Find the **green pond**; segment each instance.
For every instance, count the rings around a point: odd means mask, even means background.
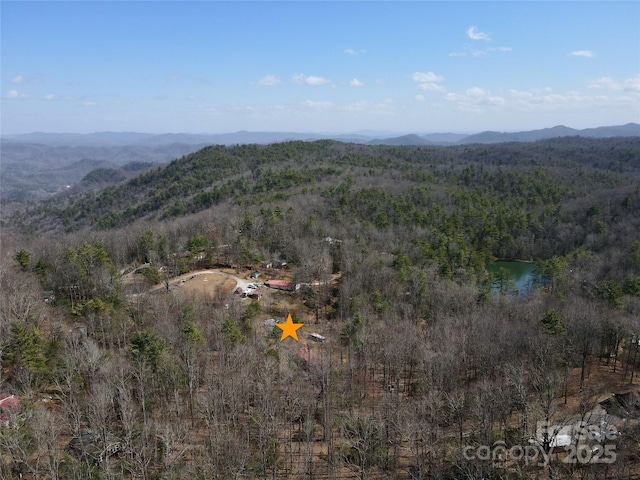
[[[505,269],[511,273],[511,278],[508,285],[505,285],[509,293],[519,292],[522,296],[534,290],[535,286],[536,276],[533,272],[535,267],[534,263],[507,261],[498,261],[487,265],[487,270],[491,276],[499,273],[500,269]],[[499,292],[501,287],[500,282],[493,282],[492,291]]]

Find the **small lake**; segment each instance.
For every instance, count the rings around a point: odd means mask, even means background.
[[[490,275],[498,273],[501,268],[507,270],[512,273],[513,286],[508,293],[513,293],[517,290],[522,295],[529,293],[535,289],[537,277],[533,272],[535,267],[534,263],[507,261],[500,261],[487,264],[487,270]],[[492,287],[492,291],[495,293],[499,291],[499,287],[495,283]]]

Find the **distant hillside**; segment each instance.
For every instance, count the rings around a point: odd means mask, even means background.
[[[527,142],[550,138],[579,135],[587,137],[602,138],[621,136],[640,136],[640,124],[630,123],[622,126],[607,126],[577,130],[563,125],[538,130],[515,132],[502,132],[488,131],[471,135],[455,133],[442,133],[416,134],[409,132],[403,135],[384,132],[365,131],[356,133],[334,134],[287,132],[260,132],[240,131],[231,133],[209,134],[168,133],[156,134],[129,132],[102,132],[87,134],[45,133],[38,132],[27,134],[2,136],[3,145],[16,144],[37,144],[51,146],[92,146],[113,147],[117,146],[156,147],[163,147],[180,144],[185,145],[206,145],[268,144],[289,141],[312,141],[328,139],[349,143],[361,143],[395,145],[420,145],[437,144],[442,145],[478,143],[493,143],[518,141]]]
[[[126,179],[126,177],[123,172],[116,169],[108,168],[101,168],[93,170],[82,179],[80,183],[91,184],[103,184],[118,183]]]
[[[147,162],[131,162],[119,168],[96,168],[83,177],[80,183],[80,190],[89,188],[94,190],[96,186],[104,187],[110,184],[116,184],[136,176],[157,166],[158,164]]]
[[[446,133],[433,133],[421,135],[421,137],[430,142],[436,144],[446,145],[447,144],[454,144],[458,142],[469,135],[465,134]]]
[[[107,160],[101,160],[86,158],[84,158],[75,162],[55,168],[50,169],[50,172],[66,172],[64,171],[72,172],[76,175],[83,175],[95,169],[102,168],[111,168],[115,165]]]
[[[310,133],[280,132],[253,132],[243,131],[221,134],[154,134],[130,132],[101,132],[89,134],[77,134],[35,133],[1,137],[2,161],[0,165],[0,199],[22,202],[39,200],[76,184],[94,168],[116,168],[131,162],[164,163],[196,151],[207,145],[224,145],[228,146],[253,144],[268,145],[282,142],[297,141],[311,142],[324,139],[356,144],[414,146],[470,144],[475,143],[483,144],[509,142],[529,142],[552,138],[574,136],[600,138],[640,136],[640,124],[630,123],[622,126],[609,126],[579,130],[564,126],[521,132],[487,132],[471,135],[449,133],[411,134],[394,136],[388,132],[365,131],[351,134],[329,135]],[[72,167],[73,163],[82,160],[89,160],[104,163],[96,164],[90,169]]]
[[[640,124],[630,123],[625,125],[593,128],[581,130],[578,130],[568,127],[562,125],[544,129],[529,131],[506,133],[508,132],[497,132],[489,131],[467,136],[458,142],[463,144],[478,143],[522,142],[529,142],[556,137],[577,136],[600,138],[632,136],[640,136]]]
[[[375,139],[369,142],[370,145],[432,145],[433,143],[428,141],[422,137],[414,134],[407,135],[398,137],[382,139]]]
[[[158,164],[167,162],[202,148],[204,145],[173,144],[161,146],[130,145],[126,146],[52,145],[24,143],[1,140],[2,160],[0,164],[0,199],[22,202],[29,202],[41,200],[52,194],[77,183],[92,170],[99,168],[116,168],[132,162],[137,162]]]
[[[580,131],[579,135],[597,138],[604,138],[620,136],[640,136],[640,125],[635,123],[630,123],[620,126],[609,126],[594,128],[589,128]]]
[[[637,172],[640,168],[640,139],[592,139],[572,136],[567,139],[552,139],[529,143],[510,143],[488,146],[400,146],[347,144],[329,140],[310,142],[288,142],[266,145],[209,146],[176,160],[161,168],[154,168],[123,183],[84,195],[76,195],[73,189],[61,198],[52,198],[47,204],[24,216],[25,224],[35,225],[46,221],[51,227],[56,221],[70,229],[88,226],[107,228],[123,226],[142,218],[170,218],[200,211],[225,202],[244,205],[262,205],[286,200],[302,193],[312,191],[332,196],[338,193],[338,186],[352,184],[355,180],[365,185],[375,184],[387,176],[393,189],[422,182],[432,183],[449,182],[462,165],[478,165],[480,169],[500,169],[504,166],[526,168],[568,169],[572,172],[605,169],[624,175]],[[92,174],[99,180],[114,180],[114,172],[102,170]],[[471,169],[468,176],[454,181],[459,185],[473,185],[474,174]],[[501,190],[514,188],[497,176],[496,188]],[[569,192],[573,182],[563,186]]]

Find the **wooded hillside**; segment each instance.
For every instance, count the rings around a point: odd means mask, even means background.
[[[535,142],[442,147],[357,145],[328,140],[260,145],[210,146],[117,185],[95,192],[63,194],[3,218],[0,276],[0,395],[19,399],[0,424],[0,478],[252,478],[383,479],[638,478],[640,474],[640,394],[638,376],[640,336],[640,138],[593,139],[572,137]],[[509,271],[490,276],[486,267],[497,259],[534,262],[538,289],[525,295],[514,291]],[[538,421],[572,428],[581,421],[602,436],[571,434],[567,449],[556,448],[560,431],[540,436]],[[299,324],[300,341],[280,338],[272,320],[283,323],[289,312]],[[292,292],[271,290],[264,283],[272,278],[301,286]],[[517,448],[534,445],[539,453],[536,463],[515,455]],[[250,283],[260,292],[248,298]]]

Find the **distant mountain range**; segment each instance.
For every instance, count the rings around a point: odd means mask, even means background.
[[[568,136],[581,136],[599,138],[622,136],[640,136],[640,124],[631,123],[620,126],[609,126],[579,130],[561,125],[544,129],[518,132],[501,132],[487,131],[471,135],[451,133],[411,134],[397,136],[387,133],[378,135],[374,132],[367,132],[335,135],[331,134],[280,132],[257,132],[239,131],[234,133],[214,134],[195,134],[177,133],[155,134],[132,132],[102,132],[86,134],[52,133],[36,133],[2,136],[2,143],[27,143],[57,146],[124,146],[157,147],[176,144],[193,145],[219,144],[228,145],[251,143],[265,144],[296,140],[311,141],[322,139],[332,139],[345,142],[378,145],[384,144],[393,145],[445,145],[479,143],[528,142],[550,138]]]
[[[578,130],[561,125],[550,128],[529,131],[508,133],[494,132],[489,131],[465,137],[458,142],[466,144],[473,143],[491,143],[514,142],[528,142],[552,138],[571,136],[579,136],[597,138],[640,136],[640,125],[635,123],[631,123],[621,126],[610,126]]]
[[[309,133],[277,132],[250,132],[244,131],[222,134],[155,134],[131,132],[103,132],[87,134],[52,133],[34,133],[1,137],[0,188],[0,199],[21,202],[37,201],[73,186],[87,188],[122,177],[127,178],[153,166],[171,161],[212,144],[232,145],[252,143],[269,144],[293,140],[308,141],[331,139],[343,142],[372,145],[413,146],[480,144],[507,142],[528,142],[563,136],[605,137],[640,136],[640,124],[631,124],[578,130],[563,126],[523,132],[485,132],[473,135],[450,133],[412,134],[398,136],[390,132],[376,132],[368,131],[339,135],[328,135]]]
[[[597,138],[640,136],[640,124],[631,123],[620,126],[609,126],[579,130],[564,126],[557,126],[550,128],[529,131],[515,132],[502,132],[486,131],[481,133],[469,135],[448,133],[438,134],[417,135],[413,134],[396,137],[377,139],[372,140],[366,143],[379,145],[383,144],[394,145],[447,145],[480,143],[484,144],[514,142],[530,142],[552,138],[571,136],[579,136]]]
[[[617,194],[619,212],[625,195],[634,191],[633,181],[640,171],[640,137],[591,138],[573,136],[529,142],[514,142],[495,144],[465,144],[449,146],[401,146],[352,144],[330,141],[277,143],[266,145],[212,145],[174,160],[163,169],[152,163],[136,162],[117,167],[87,160],[72,163],[64,171],[92,170],[77,181],[63,186],[62,195],[43,197],[51,199],[26,212],[20,208],[18,194],[23,193],[23,204],[35,204],[32,194],[26,199],[25,186],[12,197],[10,207],[25,213],[18,218],[29,229],[81,228],[91,225],[109,228],[125,226],[138,219],[171,219],[220,205],[223,210],[274,208],[277,201],[292,202],[296,205],[311,203],[311,209],[323,210],[332,203],[323,203],[325,198],[346,209],[340,215],[365,215],[379,226],[388,226],[390,221],[379,213],[384,208],[393,208],[389,217],[401,217],[403,225],[432,220],[426,215],[410,209],[415,202],[430,210],[436,198],[445,202],[450,192],[442,185],[453,185],[461,192],[469,188],[482,190],[487,199],[511,195],[520,207],[522,198],[533,205],[548,197],[559,203],[559,191],[581,179],[576,191],[585,192],[592,186],[613,191],[619,186],[625,191]],[[547,176],[564,176],[557,185],[548,183]],[[631,203],[623,208],[632,211],[633,197],[629,195]],[[63,168],[49,174],[62,173]]]
[[[176,144],[191,145],[209,145],[214,144],[231,145],[255,143],[260,144],[269,144],[295,140],[302,141],[313,141],[328,138],[345,142],[366,143],[373,138],[365,135],[327,135],[308,133],[280,132],[255,132],[239,131],[234,133],[214,134],[198,134],[176,133],[154,134],[131,132],[101,132],[85,134],[51,133],[34,132],[36,133],[2,136],[2,143],[21,143],[40,144],[52,146],[91,146],[114,147],[130,146],[145,147],[157,147]]]

